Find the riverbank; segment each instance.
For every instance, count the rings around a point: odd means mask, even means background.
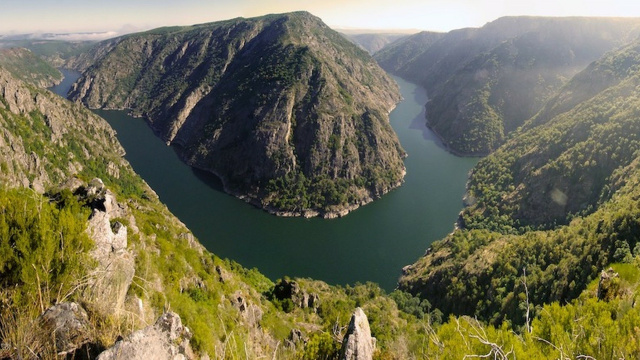
[[[329,221],[319,218],[277,217],[225,193],[220,179],[211,174],[190,167],[181,161],[173,147],[169,147],[152,132],[144,120],[133,118],[121,111],[96,111],[111,124],[127,153],[125,157],[158,195],[163,203],[186,225],[206,248],[220,257],[232,259],[247,268],[257,267],[262,273],[274,280],[284,276],[317,278],[332,284],[350,284],[371,281],[390,291],[394,289],[402,267],[415,261],[433,241],[443,238],[450,232],[460,211],[468,172],[478,159],[456,157],[442,148],[424,125],[424,105],[427,96],[422,89],[397,77],[404,99],[391,113],[390,122],[409,156],[404,160],[406,171],[403,184],[379,199],[341,217]]]

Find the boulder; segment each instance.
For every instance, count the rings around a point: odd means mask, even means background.
[[[61,355],[69,354],[73,353],[90,340],[88,336],[89,330],[89,322],[87,313],[81,306],[74,302],[65,302],[53,306],[47,309],[40,317],[40,322],[43,329],[47,334],[51,334],[55,341],[56,352]]]
[[[104,183],[101,179],[97,178],[95,178],[91,180],[86,188],[87,196],[91,197],[92,196],[99,196],[106,190],[105,187]]]
[[[339,359],[342,360],[372,360],[375,349],[376,341],[371,335],[370,329],[367,317],[362,309],[358,307],[353,313],[347,332],[344,337]]]
[[[195,356],[190,346],[189,341],[191,334],[189,330],[182,325],[180,317],[176,314],[171,312],[167,312],[158,319],[155,324],[133,333],[127,337],[115,343],[114,346],[101,353],[96,360],[114,360],[118,359],[141,360],[172,360],[195,359]]]

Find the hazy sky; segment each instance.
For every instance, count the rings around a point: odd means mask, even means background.
[[[306,10],[323,19],[325,23],[335,28],[416,29],[447,31],[455,28],[480,26],[499,17],[507,15],[582,16],[640,16],[640,0],[534,0],[530,1],[510,0],[272,0],[268,1],[250,0],[7,0],[0,0],[0,34],[42,32],[111,31],[119,32],[145,29],[166,25],[187,25],[239,17],[247,17],[298,10]]]

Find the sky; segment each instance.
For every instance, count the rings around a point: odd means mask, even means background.
[[[300,10],[306,10],[319,17],[331,27],[341,29],[372,29],[395,30],[406,29],[444,31],[465,27],[479,27],[502,16],[513,15],[548,16],[640,16],[640,0],[541,0],[531,1],[509,0],[268,0],[59,0],[0,0],[0,34],[91,32],[108,32],[112,35],[171,25],[188,25],[240,17],[249,17]]]

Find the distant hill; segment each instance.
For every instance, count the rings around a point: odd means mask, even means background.
[[[374,54],[389,44],[409,36],[408,34],[400,33],[364,33],[344,32],[340,32],[348,38],[371,54]]]
[[[189,27],[162,28],[102,42],[90,52],[75,59],[74,66],[86,70],[70,96],[92,108],[131,109],[134,115],[144,116],[163,139],[175,146],[188,164],[215,173],[223,180],[226,190],[274,212],[285,215],[312,215],[337,216],[377,198],[400,184],[404,176],[403,151],[388,121],[388,113],[400,99],[397,86],[367,53],[308,13],[300,12],[249,19],[238,19]]]
[[[386,70],[392,73],[399,73],[400,69],[412,62],[414,58],[423,53],[435,43],[446,35],[445,33],[423,31],[416,34],[411,35],[401,39],[387,46],[376,53],[374,57],[379,64]]]
[[[19,37],[0,38],[0,49],[15,48],[22,48],[29,49],[32,53],[48,63],[52,66],[69,68],[73,65],[65,63],[67,60],[87,50],[95,45],[96,41],[82,40],[65,40],[43,39],[34,39],[27,36]]]
[[[10,48],[6,49],[0,49],[0,65],[15,77],[32,84],[43,88],[52,86],[58,83],[62,80],[63,76],[61,72],[42,59],[31,51],[23,48]]]
[[[507,17],[489,23],[483,27],[455,30],[438,37],[428,34],[420,34],[401,40],[376,54],[376,58],[382,67],[407,79],[412,79],[427,89],[430,99],[427,111],[427,123],[454,153],[466,155],[486,155],[503,143],[509,134],[538,112],[545,103],[567,80],[605,53],[634,39],[639,33],[640,19]]]

